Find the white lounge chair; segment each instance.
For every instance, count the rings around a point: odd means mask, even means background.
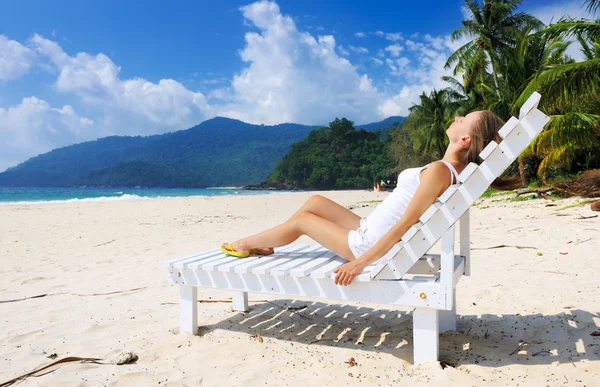
[[[549,118],[536,108],[541,96],[535,92],[521,108],[519,120],[513,117],[500,129],[501,143],[492,142],[479,154],[484,161],[481,165],[470,163],[459,176],[459,183],[450,187],[421,217],[419,222],[407,231],[400,242],[385,256],[365,269],[350,286],[335,286],[333,270],[347,261],[319,245],[309,246],[290,245],[279,249],[271,256],[240,259],[226,255],[218,249],[162,263],[168,269],[170,281],[180,285],[180,331],[197,334],[197,286],[233,290],[233,310],[248,311],[248,292],[266,293],[350,301],[368,302],[416,307],[413,314],[414,336],[414,366],[428,360],[437,360],[439,351],[439,333],[456,329],[456,284],[463,275],[470,275],[470,243],[469,208],[474,202],[542,130]],[[460,252],[456,255],[454,249],[454,232],[457,221],[460,229]],[[426,254],[441,237],[441,255]]]

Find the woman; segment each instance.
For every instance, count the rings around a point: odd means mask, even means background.
[[[273,247],[283,246],[291,243],[304,234],[349,261],[335,270],[335,284],[348,285],[367,266],[385,255],[401,238],[410,227],[418,222],[419,218],[436,199],[451,185],[456,183],[460,172],[471,162],[481,163],[479,154],[492,139],[500,143],[498,132],[502,125],[501,119],[489,111],[477,111],[456,119],[446,132],[450,142],[442,160],[417,168],[408,169],[399,174],[397,186],[391,194],[366,218],[362,219],[351,211],[328,199],[318,195],[313,196],[292,216],[284,223],[261,233],[231,243],[223,244],[220,249],[227,254],[243,258],[251,254],[268,255],[273,253]],[[521,182],[517,179],[499,179],[491,185],[499,189],[515,189]]]

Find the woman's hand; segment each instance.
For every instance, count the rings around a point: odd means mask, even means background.
[[[334,270],[334,273],[337,273],[334,281],[336,285],[342,285],[346,286],[350,284],[356,276],[360,274],[366,266],[364,263],[359,260],[348,262]]]

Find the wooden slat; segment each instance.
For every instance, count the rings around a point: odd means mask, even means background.
[[[310,273],[310,277],[315,278],[327,278],[331,276],[333,270],[347,262],[347,261],[342,258],[338,256],[331,261],[325,265],[318,268]]]
[[[186,261],[200,256],[206,254],[216,251],[218,251],[218,249],[214,249],[212,250],[206,251],[187,256],[174,259],[162,262],[161,265],[163,267],[171,267],[178,262]]]
[[[329,251],[320,245],[314,245],[312,246],[308,246],[307,245],[308,249],[302,251],[302,255],[296,258],[291,259],[286,263],[271,268],[266,274],[269,274],[277,276],[286,275],[294,268],[315,260],[319,257],[323,255]]]
[[[267,262],[273,259],[267,261],[267,258],[272,257],[275,259],[281,259],[282,255],[280,251],[278,251],[272,255],[266,256],[253,256],[235,261],[226,262],[218,265],[213,269],[222,272],[234,272],[238,266],[247,266],[252,265],[256,266]],[[294,251],[294,249],[291,250]]]
[[[478,169],[478,164],[472,162],[467,165],[467,167],[459,174],[458,179],[458,180],[463,183],[468,179],[470,175]]]
[[[527,115],[522,121],[521,119],[521,124],[529,134],[533,137],[542,132],[545,125],[549,122],[550,118],[540,111],[535,109],[530,112]]]
[[[537,108],[541,98],[541,96],[538,92],[534,92],[522,106],[520,109],[519,118],[519,120],[523,120],[531,111]]]
[[[420,223],[424,224],[425,223],[432,217],[434,213],[436,213],[441,206],[443,206],[441,202],[436,200],[421,216],[419,219]]]
[[[191,264],[195,262],[203,261],[213,259],[223,253],[218,249],[214,249],[200,254],[195,257],[191,257],[185,260],[180,261],[175,263],[173,267],[178,269],[183,268],[187,268]]]
[[[297,245],[288,245],[283,247],[275,249],[275,253],[272,255],[264,257],[261,257],[261,260],[254,260],[246,262],[244,264],[233,267],[235,273],[250,273],[253,268],[272,261],[279,259],[287,253],[295,251],[302,247]]]
[[[511,117],[499,131],[498,133],[499,137],[503,139],[503,140],[515,129],[519,122],[519,120],[514,117]]]
[[[442,204],[446,202],[450,196],[451,197],[457,190],[457,186],[453,185],[448,188],[444,192],[438,199]]]
[[[314,246],[305,245],[307,246],[301,246],[297,249],[293,251],[287,252],[278,259],[252,268],[251,272],[254,274],[262,274],[262,275],[266,274],[273,268],[277,266],[282,265],[300,256],[298,255],[305,252],[305,251],[309,252]]]
[[[485,160],[493,151],[498,145],[498,143],[492,140],[483,150],[479,155],[481,159]],[[476,165],[478,164],[472,163],[475,164],[475,168],[478,166]]]
[[[310,273],[315,270],[335,259],[337,255],[331,251],[327,251],[324,255],[320,257],[305,263],[299,266],[294,268],[290,271],[290,275],[296,277],[302,277],[309,276]]]

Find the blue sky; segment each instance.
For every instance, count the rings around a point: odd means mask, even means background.
[[[274,124],[284,122],[322,124],[342,115],[358,123],[378,121],[391,115],[405,115],[420,93],[444,86],[439,77],[449,73],[443,67],[447,55],[465,42],[452,42],[449,37],[464,17],[463,0],[353,2],[332,0],[322,2],[282,0],[277,2],[259,1],[146,1],[142,3],[132,1],[94,0],[31,1],[20,0],[0,2],[0,171],[35,155],[62,146],[110,135],[147,135],[187,128],[218,115],[256,123]],[[581,7],[582,1],[525,0],[522,9],[535,15],[545,22],[568,13],[576,18],[588,15]]]

